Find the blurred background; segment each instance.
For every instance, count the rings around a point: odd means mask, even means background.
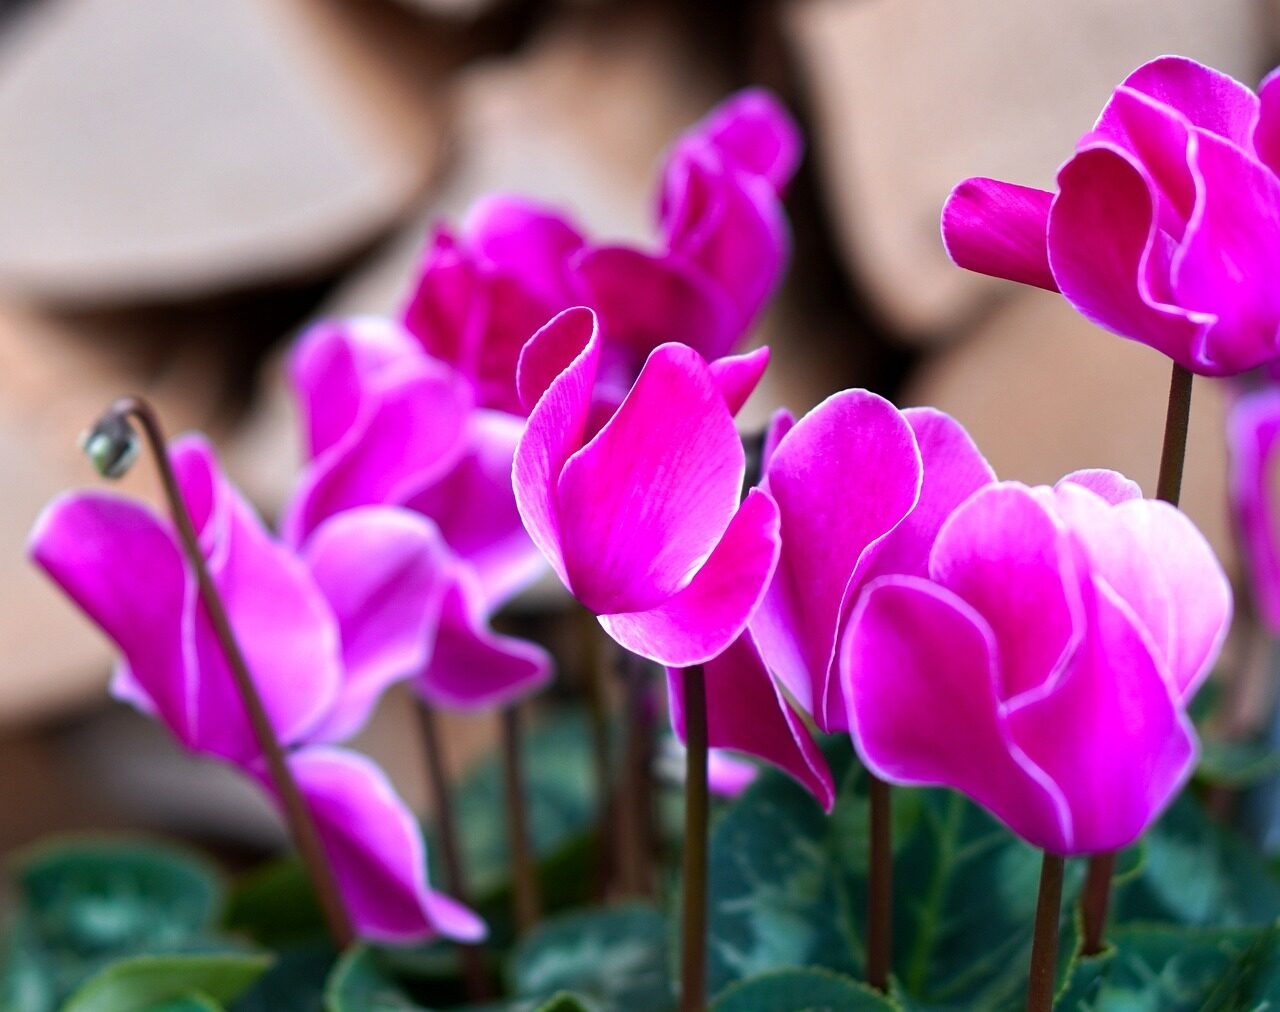
[[[56,829],[141,827],[248,850],[272,846],[278,831],[253,789],[209,764],[185,760],[155,725],[108,700],[109,646],[24,560],[25,540],[42,506],[61,490],[95,481],[76,438],[113,396],[132,391],[153,397],[171,432],[199,426],[218,442],[232,474],[270,517],[288,493],[297,461],[294,422],[281,380],[283,350],[302,327],[322,316],[395,311],[434,220],[459,218],[477,195],[512,189],[562,204],[596,236],[649,239],[657,164],[665,145],[729,92],[751,82],[775,88],[802,122],[810,148],[789,200],[796,245],[789,277],[755,338],[774,347],[774,367],[744,418],[757,428],[781,402],[800,413],[837,388],[864,384],[905,404],[936,403],[967,425],[1002,477],[1040,483],[1085,465],[1119,468],[1153,491],[1169,375],[1164,357],[1091,328],[1054,295],[974,277],[949,265],[938,238],[938,211],[952,183],[977,173],[1044,187],[1127,71],[1160,52],[1184,52],[1253,84],[1280,59],[1280,13],[1265,0],[318,0],[0,0],[0,854]],[[1225,507],[1221,388],[1197,382],[1183,505],[1237,573]],[[377,756],[416,804],[426,796],[408,703],[393,694],[359,744]],[[450,757],[460,768],[486,744],[486,718],[450,721]],[[144,465],[125,485],[149,495],[152,469]],[[1263,706],[1246,695],[1240,721],[1258,720]]]

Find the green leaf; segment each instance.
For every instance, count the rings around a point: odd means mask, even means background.
[[[148,1007],[147,1012],[225,1012],[224,1006],[203,995],[197,993]]]
[[[537,1006],[536,1012],[595,1012],[597,1007],[586,1002],[580,997],[568,992],[563,992],[557,994],[541,1005]]]
[[[1270,1007],[1280,996],[1280,938],[1275,928],[1199,928],[1170,925],[1127,925],[1111,931],[1110,952],[1096,961],[1099,969],[1092,994],[1069,1006],[1060,1000],[1058,1008],[1099,1012],[1133,1009],[1137,1012],[1223,1012]]]
[[[895,1002],[853,979],[825,971],[808,969],[772,972],[734,985],[725,991],[711,1006],[711,1012],[892,1012],[900,1007]]]
[[[225,953],[221,954],[136,956],[113,963],[85,982],[73,995],[63,1008],[63,1012],[136,1012],[164,1002],[187,997],[193,992],[199,992],[216,1002],[228,1002],[245,990],[266,971],[271,961],[270,956],[259,954]]]
[[[1202,754],[1195,773],[1197,780],[1234,789],[1249,787],[1274,777],[1280,773],[1280,752],[1264,741],[1225,741],[1206,738],[1202,742]]]
[[[295,854],[269,862],[245,875],[233,886],[223,917],[223,923],[227,930],[245,934],[263,946],[278,947],[326,939],[328,935],[322,912],[315,898],[303,862]]]
[[[387,971],[378,953],[364,946],[355,946],[342,955],[335,966],[325,989],[324,1006],[327,1012],[425,1012],[424,1008],[411,998]]]
[[[603,1010],[660,1012],[675,1006],[667,958],[667,930],[663,916],[652,908],[638,904],[569,915],[548,921],[516,949],[513,962],[514,987],[519,997],[542,999],[561,991],[574,992]]]
[[[866,778],[846,739],[832,738],[823,747],[837,784],[837,803],[830,817],[791,779],[769,771],[730,809],[712,832],[710,868],[711,993],[738,980],[798,966],[817,966],[856,978],[862,977],[868,839]],[[895,864],[894,969],[906,993],[922,1003],[997,1008],[1021,993],[1025,984],[1041,856],[976,806],[951,791],[900,790],[893,793]],[[1073,863],[1068,869],[1063,911],[1068,911],[1083,871]]]
[[[1184,793],[1143,840],[1144,861],[1140,872],[1127,882],[1117,885],[1113,902],[1113,921],[1168,921],[1191,925],[1237,926],[1269,924],[1280,909],[1280,883],[1257,851],[1228,828],[1212,820],[1190,793]]]
[[[279,953],[272,967],[230,1006],[230,1012],[316,1012],[321,1008],[327,980],[337,957],[329,943],[316,943],[287,949]]]

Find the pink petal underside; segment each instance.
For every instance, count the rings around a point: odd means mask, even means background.
[[[568,217],[555,209],[515,195],[500,194],[484,197],[474,205],[468,214],[462,230],[476,254],[519,278],[523,287],[544,303],[566,306],[571,296],[568,275],[569,260],[585,245],[584,237]]]
[[[1046,231],[1052,195],[1045,191],[982,177],[964,180],[954,188],[943,207],[941,222],[943,242],[949,256],[958,266],[975,272],[1055,291],[1058,287],[1049,266],[1046,249]]]
[[[782,550],[775,576],[751,627],[766,662],[799,704],[822,724],[825,715],[815,712],[822,702],[835,649],[842,603],[859,567],[869,566],[877,545],[915,506],[921,486],[921,462],[915,438],[907,421],[888,401],[863,389],[836,393],[803,417],[776,445],[761,486],[775,498],[781,514]]]
[[[1259,117],[1253,136],[1253,145],[1259,159],[1274,172],[1280,173],[1280,71],[1272,71],[1263,81],[1259,88],[1260,106]]]
[[[1171,678],[1177,696],[1185,703],[1207,676],[1225,638],[1231,615],[1230,583],[1205,539],[1186,516],[1165,502],[1135,499],[1113,506],[1079,486],[1067,482],[1056,490],[1056,507],[1087,554],[1091,572],[1114,590],[1144,627]]]
[[[743,634],[715,659],[704,665],[704,673],[709,745],[714,748],[724,748],[754,756],[782,770],[808,790],[829,813],[834,803],[834,785],[829,769],[806,726],[772,680],[749,634]],[[678,740],[685,741],[685,697],[682,671],[668,668],[667,674],[672,726]]]
[[[721,289],[709,281],[700,270],[672,255],[652,255],[626,246],[591,247],[575,260],[573,270],[579,299],[598,313],[610,355],[623,357],[632,378],[651,351],[663,343],[676,342],[692,346],[710,360],[726,353],[738,336],[734,306]]]
[[[426,253],[414,287],[401,314],[403,325],[421,344],[428,353],[472,376],[477,374],[486,315],[484,308],[484,284],[478,265],[449,232],[438,231]]]
[[[515,380],[518,364],[523,347],[556,313],[573,305],[575,300],[565,298],[552,302],[541,299],[528,290],[520,276],[504,268],[488,268],[482,277],[481,304],[476,311],[483,324],[478,342],[474,375],[481,406],[523,415]]]
[[[657,606],[685,587],[723,534],[738,505],[745,467],[743,449],[732,418],[704,360],[689,347],[666,344],[653,352],[624,403],[593,439],[568,460],[560,474],[556,490],[562,552],[571,590],[595,614],[644,611]]]
[[[711,362],[709,367],[712,378],[719,389],[731,414],[736,416],[756,389],[769,363],[770,355],[768,347],[762,347],[745,354],[723,357]]]
[[[418,351],[405,356],[362,381],[360,416],[339,442],[306,466],[282,526],[291,544],[301,544],[322,520],[356,506],[379,504],[400,505],[445,475],[465,453],[468,418],[472,407],[472,389],[460,373]]]
[[[1070,818],[1053,783],[1014,747],[1002,714],[994,635],[981,617],[963,601],[939,585],[913,577],[884,577],[870,584],[859,600],[842,642],[840,668],[854,745],[871,772],[897,784],[949,786],[969,796],[1034,845],[1061,853],[1070,840]]]
[[[880,575],[893,574],[927,576],[930,550],[944,521],[972,493],[996,480],[995,473],[964,428],[951,416],[932,408],[911,408],[902,412],[915,435],[922,459],[923,477],[919,501],[911,512],[884,540],[874,560],[862,578],[866,582]]]
[[[171,530],[141,504],[97,491],[62,495],[45,508],[32,531],[28,554],[121,651],[127,666],[123,683],[130,695],[141,700],[187,746],[193,745],[191,726],[191,694],[196,672],[187,654],[183,635],[184,615],[194,604],[194,579],[187,573],[179,547]]]
[[[1190,722],[1175,702],[1166,676],[1137,628],[1133,615],[1105,585],[1097,584],[1085,594],[1087,634],[1079,650],[1053,692],[1009,711],[1007,724],[1020,747],[1060,787],[1072,814],[1072,836],[1063,853],[1093,853],[1120,849],[1135,840],[1155,819],[1186,782],[1194,765],[1197,748]]]
[[[1231,453],[1230,489],[1231,501],[1244,549],[1243,558],[1249,578],[1254,602],[1263,621],[1273,633],[1280,633],[1280,503],[1275,490],[1280,486],[1275,482],[1280,446],[1280,387],[1268,386],[1241,396],[1233,405],[1228,416],[1228,440]]]
[[[730,799],[738,797],[748,789],[758,778],[762,768],[753,761],[742,758],[730,750],[713,748],[708,751],[708,762],[707,777],[709,790],[716,796]]]
[[[471,943],[486,936],[486,924],[474,913],[448,897],[431,889],[427,880],[425,843],[418,822],[378,766],[365,757],[345,750],[318,746],[303,749],[290,757],[290,766],[312,813],[345,906],[360,937],[374,942],[403,943],[422,941],[441,936]],[[255,773],[270,793],[274,793],[262,771]]]
[[[1197,131],[1196,165],[1203,179],[1203,190],[1195,218],[1172,262],[1172,288],[1177,302],[1216,315],[1217,321],[1196,351],[1203,370],[1225,375],[1245,371],[1275,358],[1280,349],[1280,291],[1271,281],[1280,271],[1280,181],[1272,171],[1215,135]]]
[[[341,439],[358,419],[367,381],[378,372],[418,350],[416,339],[398,324],[385,318],[363,317],[333,322],[318,323],[303,334],[289,356],[289,379],[304,422],[306,452],[311,459],[321,454]]]
[[[1060,479],[1055,488],[1059,488],[1066,483],[1078,485],[1089,490],[1110,504],[1115,505],[1125,501],[1142,498],[1142,490],[1138,484],[1116,471],[1098,468],[1099,469],[1084,469],[1073,472]]]
[[[1143,94],[1175,110],[1197,128],[1214,133],[1246,150],[1250,150],[1255,125],[1259,117],[1259,99],[1248,87],[1225,74],[1186,57],[1163,56],[1142,65],[1126,78],[1121,86]]]
[[[388,686],[419,672],[431,656],[453,562],[433,523],[399,508],[374,506],[352,509],[324,522],[307,543],[304,558],[314,581],[324,594],[336,618],[340,635],[344,670],[342,682],[326,718],[306,736],[313,742],[339,742],[347,739],[362,728]]]
[[[521,419],[503,412],[477,410],[469,416],[468,450],[454,468],[423,492],[407,501],[406,506],[435,520],[449,548],[472,568],[482,588],[487,610],[493,610],[539,577],[546,564],[525,530],[516,507],[511,478],[515,449],[525,426]]]
[[[605,614],[599,618],[606,631],[628,651],[669,666],[681,667],[711,660],[741,634],[758,605],[773,573],[779,551],[777,507],[768,495],[756,488],[751,490],[704,565],[698,570],[687,586],[649,611]]]
[[[1117,334],[1152,346],[1188,368],[1204,372],[1206,365],[1195,352],[1204,330],[1214,321],[1211,315],[1198,314],[1169,303],[1170,247],[1157,228],[1158,190],[1148,174],[1125,150],[1101,141],[1076,153],[1059,172],[1060,191],[1049,214],[1049,261],[1064,297],[1084,316]]]
[[[429,703],[444,707],[469,710],[505,706],[543,687],[551,678],[553,671],[551,659],[540,647],[527,641],[495,633],[489,626],[483,593],[474,576],[465,565],[456,563],[444,601],[440,624],[430,661],[415,680],[415,688]]]
[[[761,449],[761,470],[762,474],[767,471],[773,456],[782,440],[794,427],[797,421],[793,413],[788,408],[779,408],[774,412],[766,429]]]
[[[1001,680],[999,695],[1005,703],[1049,691],[1080,642],[1082,617],[1077,573],[1068,536],[1051,511],[1031,489],[1012,481],[987,486],[970,497],[945,521],[934,544],[929,565],[931,578],[969,604],[989,625],[997,643]]]
[[[210,447],[201,439],[182,439],[173,443],[170,453],[184,498],[192,487],[200,494],[211,488],[210,522],[206,524],[208,567],[253,681],[279,739],[286,745],[301,741],[329,712],[342,680],[341,646],[335,615],[301,559],[291,550],[272,538],[249,506],[222,473]],[[192,728],[193,748],[242,762],[260,753],[228,661],[205,608],[200,606],[187,632],[198,670]]]
[[[668,250],[699,268],[723,290],[737,311],[734,323],[735,339],[745,333],[776,286],[790,253],[789,227],[775,192],[764,178],[747,176],[724,167],[718,156],[692,145],[676,151],[667,174],[661,230]]]
[[[798,127],[778,98],[765,88],[748,88],[721,102],[690,134],[705,138],[725,160],[739,170],[766,179],[777,194],[783,193],[792,178],[803,154],[803,140]]]
[[[562,581],[568,583],[561,545],[561,528],[555,488],[566,461],[582,445],[600,353],[600,341],[594,313],[583,307],[561,312],[531,339],[521,354],[517,382],[525,408],[530,410],[528,422],[515,451],[513,467],[513,484],[516,504],[527,532]]]

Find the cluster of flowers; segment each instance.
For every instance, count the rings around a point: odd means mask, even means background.
[[[741,340],[775,286],[788,255],[789,235],[780,195],[800,159],[799,133],[770,95],[748,90],[725,103],[675,143],[661,172],[657,244],[650,250],[589,241],[574,223],[552,209],[516,197],[494,197],[476,207],[459,236],[442,229],[433,238],[412,292],[398,318],[361,318],[320,324],[301,337],[290,359],[290,379],[302,420],[307,462],[274,536],[227,480],[206,440],[184,436],[169,446],[170,459],[211,576],[317,830],[354,928],[363,938],[404,941],[442,935],[467,942],[483,937],[485,926],[472,912],[429,888],[420,827],[380,770],[366,758],[339,746],[363,726],[384,690],[406,678],[431,705],[471,709],[504,705],[543,686],[552,674],[550,658],[533,643],[495,634],[488,625],[493,613],[546,569],[516,507],[510,474],[526,415],[517,387],[517,363],[530,335],[566,306],[593,304],[608,335],[601,383],[589,408],[597,428],[622,399],[653,347],[675,335],[713,359]],[[172,524],[138,503],[99,491],[62,496],[45,511],[30,539],[32,557],[116,644],[122,656],[112,691],[164,723],[186,749],[233,764],[274,796],[276,791]]]
[[[847,732],[870,770],[893,783],[946,785],[968,794],[1029,841],[1057,855],[1110,851],[1137,838],[1189,777],[1197,748],[1186,705],[1216,659],[1231,617],[1230,585],[1207,543],[1185,516],[1113,471],[1079,471],[1046,488],[999,480],[958,422],[935,409],[900,410],[869,391],[841,391],[798,420],[781,412],[765,434],[761,481],[743,494],[745,455],[733,418],[762,377],[769,353],[731,354],[775,285],[788,248],[780,197],[801,152],[795,126],[766,94],[744,92],[677,142],[661,174],[657,252],[594,244],[558,213],[508,197],[482,203],[459,235],[440,231],[402,318],[327,324],[304,337],[292,361],[311,459],[277,540],[263,530],[196,440],[173,446],[185,496],[280,736],[287,744],[362,935],[476,937],[477,920],[426,889],[418,831],[375,769],[331,744],[353,733],[388,682],[411,675],[425,698],[447,706],[495,705],[538,687],[550,670],[540,650],[490,633],[487,617],[546,563],[623,648],[667,667],[673,726],[682,735],[686,712],[680,668],[704,667],[709,744],[748,753],[786,770],[829,809],[834,785],[808,727]],[[1238,373],[1276,359],[1280,308],[1268,267],[1280,266],[1280,128],[1270,81],[1260,96],[1190,60],[1160,59],[1131,75],[1061,172],[1058,195],[981,179],[961,183],[943,213],[946,244],[962,266],[1060,291],[1084,314],[1202,374]],[[116,691],[164,720],[184,744],[263,774],[170,530],[140,506],[84,493],[55,503],[34,535],[34,556],[118,644],[125,657]],[[1238,482],[1262,513],[1264,461],[1280,430],[1278,411],[1240,437],[1252,450]]]

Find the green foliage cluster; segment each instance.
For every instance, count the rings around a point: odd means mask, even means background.
[[[867,841],[866,777],[844,739],[824,744],[838,785],[838,804],[830,817],[784,776],[767,771],[742,797],[722,808],[712,829],[710,867],[710,978],[713,1012],[859,1012],[1021,1008],[1025,988],[1039,855],[961,797],[942,791],[897,791],[894,797],[895,893],[894,985],[890,996],[878,995],[861,984]],[[465,1005],[458,954],[441,943],[403,950],[358,946],[339,956],[328,947],[302,871],[291,859],[270,864],[230,886],[200,858],[160,844],[134,841],[71,841],[31,851],[12,870],[18,903],[6,930],[0,1006],[6,1012],[425,1012]],[[528,737],[530,804],[541,878],[553,913],[533,935],[516,944],[507,914],[510,898],[496,768],[482,765],[460,786],[458,805],[479,905],[494,927],[491,966],[500,1000],[471,1009],[480,1012],[674,1012],[674,887],[660,903],[591,906],[594,805],[587,729],[573,713],[547,722]],[[1121,856],[1107,952],[1080,959],[1074,901],[1083,877],[1082,861],[1068,863],[1056,1007],[1066,1012],[1252,1010],[1280,1003],[1280,879],[1255,850],[1206,814],[1191,789],[1139,845]],[[1259,766],[1259,756],[1218,757],[1233,784]]]

